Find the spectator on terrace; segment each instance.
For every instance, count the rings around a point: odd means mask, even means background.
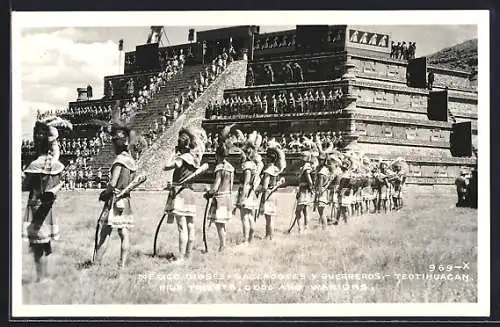
[[[179,67],[181,71],[183,70],[185,63],[185,56],[183,52],[183,49],[180,49],[179,60],[179,66],[181,67]]]
[[[296,61],[293,66],[293,71],[294,81],[297,82],[303,82],[304,78],[303,77],[303,72],[301,67]]]
[[[415,42],[409,42],[408,49],[408,54],[406,59],[414,59],[415,57],[416,46]]]
[[[266,78],[266,83],[269,84],[273,84],[274,82],[274,73],[271,65],[267,64],[266,66],[265,64],[264,70]]]
[[[434,77],[434,72],[432,71],[431,70],[428,74],[427,80],[428,84],[428,89],[431,90],[433,89]]]
[[[396,59],[400,59],[402,55],[402,49],[401,42],[398,42],[396,46],[395,44],[394,57]]]
[[[229,62],[231,62],[235,60],[237,55],[237,53],[234,47],[233,48],[233,44],[231,42],[228,53],[229,57],[228,58]]]
[[[101,189],[103,185],[102,186],[103,180],[103,179],[101,167],[100,166],[97,170],[96,176],[95,179],[96,185],[98,189]]]
[[[216,63],[217,67],[216,68],[216,75],[217,77],[220,73],[221,74],[225,67],[224,68],[224,63],[223,59],[221,55],[220,54],[217,58]]]
[[[294,81],[293,70],[290,64],[291,63],[286,63],[283,67],[284,74],[285,78],[284,81],[285,83],[289,83]]]
[[[394,41],[391,41],[391,45],[390,47],[391,51],[390,54],[390,58],[395,58],[396,56],[396,46]]]
[[[172,63],[174,70],[177,70],[179,66],[179,61],[177,55],[175,55],[173,59]]]
[[[402,55],[403,59],[408,59],[408,47],[405,41],[404,40],[401,47]]]
[[[135,93],[135,84],[133,79],[131,78],[130,77],[127,83],[127,92],[129,96],[133,96]]]
[[[113,99],[114,93],[113,84],[111,80],[108,80],[107,85],[106,92],[107,90],[106,95],[106,97],[111,99],[112,97]]]
[[[222,66],[224,70],[227,66],[227,62],[229,57],[227,52],[225,48],[224,51],[223,50],[221,61],[222,59]]]
[[[254,84],[255,78],[254,73],[252,67],[249,66],[247,70],[246,81],[246,85],[249,86],[253,86]]]
[[[207,137],[206,148],[207,152],[211,152],[213,151],[212,134],[210,133],[208,133]]]
[[[86,175],[87,187],[89,189],[93,187],[93,174],[89,166],[87,169]]]

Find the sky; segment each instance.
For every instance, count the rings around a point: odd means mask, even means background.
[[[77,88],[92,85],[95,99],[102,97],[104,76],[123,73],[123,54],[120,59],[117,40],[124,39],[124,52],[133,51],[137,45],[145,44],[149,33],[149,26],[142,27],[75,27],[53,28],[24,28],[21,34],[22,114],[22,127],[23,137],[30,137],[37,109],[44,110],[66,108],[68,103],[77,99]],[[477,37],[477,27],[473,25],[383,25],[370,26],[352,25],[363,30],[390,34],[395,41],[403,40],[416,42],[417,48],[416,56],[424,56],[464,41]],[[164,46],[187,43],[188,29],[193,28],[197,31],[223,27],[227,26],[178,26],[170,27],[165,25],[166,37],[163,41]],[[283,26],[261,26],[260,33],[294,29],[295,25]]]

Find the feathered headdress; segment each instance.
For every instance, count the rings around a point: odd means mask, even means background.
[[[72,124],[69,121],[57,116],[51,116],[39,120],[36,122],[40,125],[41,124],[47,126],[48,130],[48,141],[51,142],[57,139],[59,134],[58,132],[58,128],[63,128],[67,129],[72,130],[73,128]]]
[[[407,163],[403,158],[399,157],[390,163],[388,167],[392,170],[397,170],[397,168],[399,168],[399,172],[403,174],[405,174],[409,171],[409,167]]]
[[[342,165],[342,161],[340,155],[340,154],[338,151],[334,150],[334,152],[328,154],[328,159],[332,165],[336,165],[335,164],[339,166]]]
[[[272,142],[268,144],[267,152],[266,153],[270,160],[271,161],[277,166],[281,173],[286,167],[286,159],[285,154],[279,143],[275,142]]]
[[[301,158],[306,162],[307,162],[311,163],[313,159],[313,155],[311,151],[309,151],[305,150],[307,151],[302,151],[301,154]]]
[[[257,131],[253,131],[253,132],[249,134],[246,141],[244,145],[246,147],[250,147],[254,149],[254,150],[258,150],[260,147],[262,143],[262,137]]]
[[[353,164],[352,160],[350,156],[345,156],[342,161],[342,163],[341,167],[347,170],[350,170],[352,168]]]
[[[220,143],[224,143],[227,149],[231,151],[234,151],[235,143],[243,143],[245,139],[245,137],[241,130],[240,130],[236,128],[236,124],[232,124],[225,126],[222,130],[219,135],[219,139]]]
[[[194,161],[194,165],[197,169],[201,165],[201,161],[205,150],[205,145],[208,138],[204,129],[203,128],[185,127],[180,130],[178,134],[180,139],[184,137],[188,137],[189,141],[185,144],[189,148],[189,152],[192,154]]]
[[[316,145],[314,141],[304,136],[304,141],[301,143],[304,150],[307,151],[307,150],[312,151],[316,148]]]
[[[86,124],[103,127],[103,131],[110,135],[113,141],[118,147],[119,151],[130,151],[135,145],[138,141],[138,138],[136,134],[132,129],[128,123],[120,119],[120,102],[119,100],[115,102],[114,107],[112,111],[112,117],[111,121],[106,121],[95,119],[88,120]]]

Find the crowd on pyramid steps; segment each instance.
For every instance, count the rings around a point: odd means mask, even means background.
[[[181,90],[180,94],[175,97],[172,103],[167,103],[164,108],[153,121],[146,130],[141,131],[138,136],[138,141],[133,146],[133,155],[137,160],[147,147],[151,146],[154,142],[171,124],[180,115],[195,102],[197,98],[203,94],[203,93],[227,67],[228,61],[224,56],[220,55],[201,70],[199,76],[193,80],[191,84],[186,89]]]
[[[167,60],[165,64],[161,65],[161,71],[155,76],[149,78],[145,75],[136,75],[128,79],[123,86],[118,87],[116,90],[112,80],[108,80],[105,85],[104,97],[109,99],[122,98],[135,98],[142,103],[141,97],[147,99],[151,94],[156,92],[160,86],[170,79],[176,74],[183,71],[185,61],[183,56],[181,56],[181,61],[176,54],[175,58]],[[119,89],[123,87],[123,90]]]
[[[205,119],[215,119],[223,117],[238,117],[264,115],[303,114],[317,114],[329,112],[340,112],[342,107],[342,99],[343,93],[341,89],[330,90],[326,93],[322,90],[316,90],[316,92],[308,91],[303,92],[302,94],[298,91],[291,92],[287,95],[283,93],[269,94],[265,94],[261,95],[257,94],[244,96],[236,95],[224,98],[220,101],[210,102],[206,108],[205,115]]]
[[[315,153],[329,151],[333,149],[340,150],[344,145],[343,138],[340,131],[327,131],[325,132],[307,133],[303,132],[282,134],[281,135],[269,134],[266,132],[255,132],[261,141],[255,145],[255,150],[258,152],[265,152],[270,144],[278,143],[286,153],[299,153],[303,151],[311,151]],[[220,143],[218,134],[208,133],[205,145],[205,151],[209,153],[215,152]],[[235,138],[234,143],[237,146],[242,146],[247,138],[249,133],[242,133]]]
[[[400,42],[391,41],[391,48],[390,57],[396,59],[402,59],[406,60],[413,59],[415,58],[416,48],[416,43],[414,42],[410,42],[406,43],[406,41]]]

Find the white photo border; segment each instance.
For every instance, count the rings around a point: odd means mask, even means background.
[[[129,12],[12,12],[12,182],[12,227],[11,248],[12,254],[11,305],[13,318],[36,317],[130,317],[131,311],[135,317],[279,317],[356,317],[413,316],[442,317],[456,316],[465,317],[490,316],[490,125],[490,78],[489,73],[490,37],[489,10],[414,10],[408,11],[221,11]],[[26,28],[59,27],[116,27],[162,25],[165,21],[170,26],[175,26],[266,25],[315,24],[389,25],[439,25],[478,25],[478,127],[478,168],[479,172],[478,243],[478,303],[415,303],[341,304],[206,304],[124,305],[23,305],[22,300],[22,268],[20,264],[22,255],[21,222],[22,205],[21,200],[21,112],[15,108],[22,108],[21,67],[21,29]]]

